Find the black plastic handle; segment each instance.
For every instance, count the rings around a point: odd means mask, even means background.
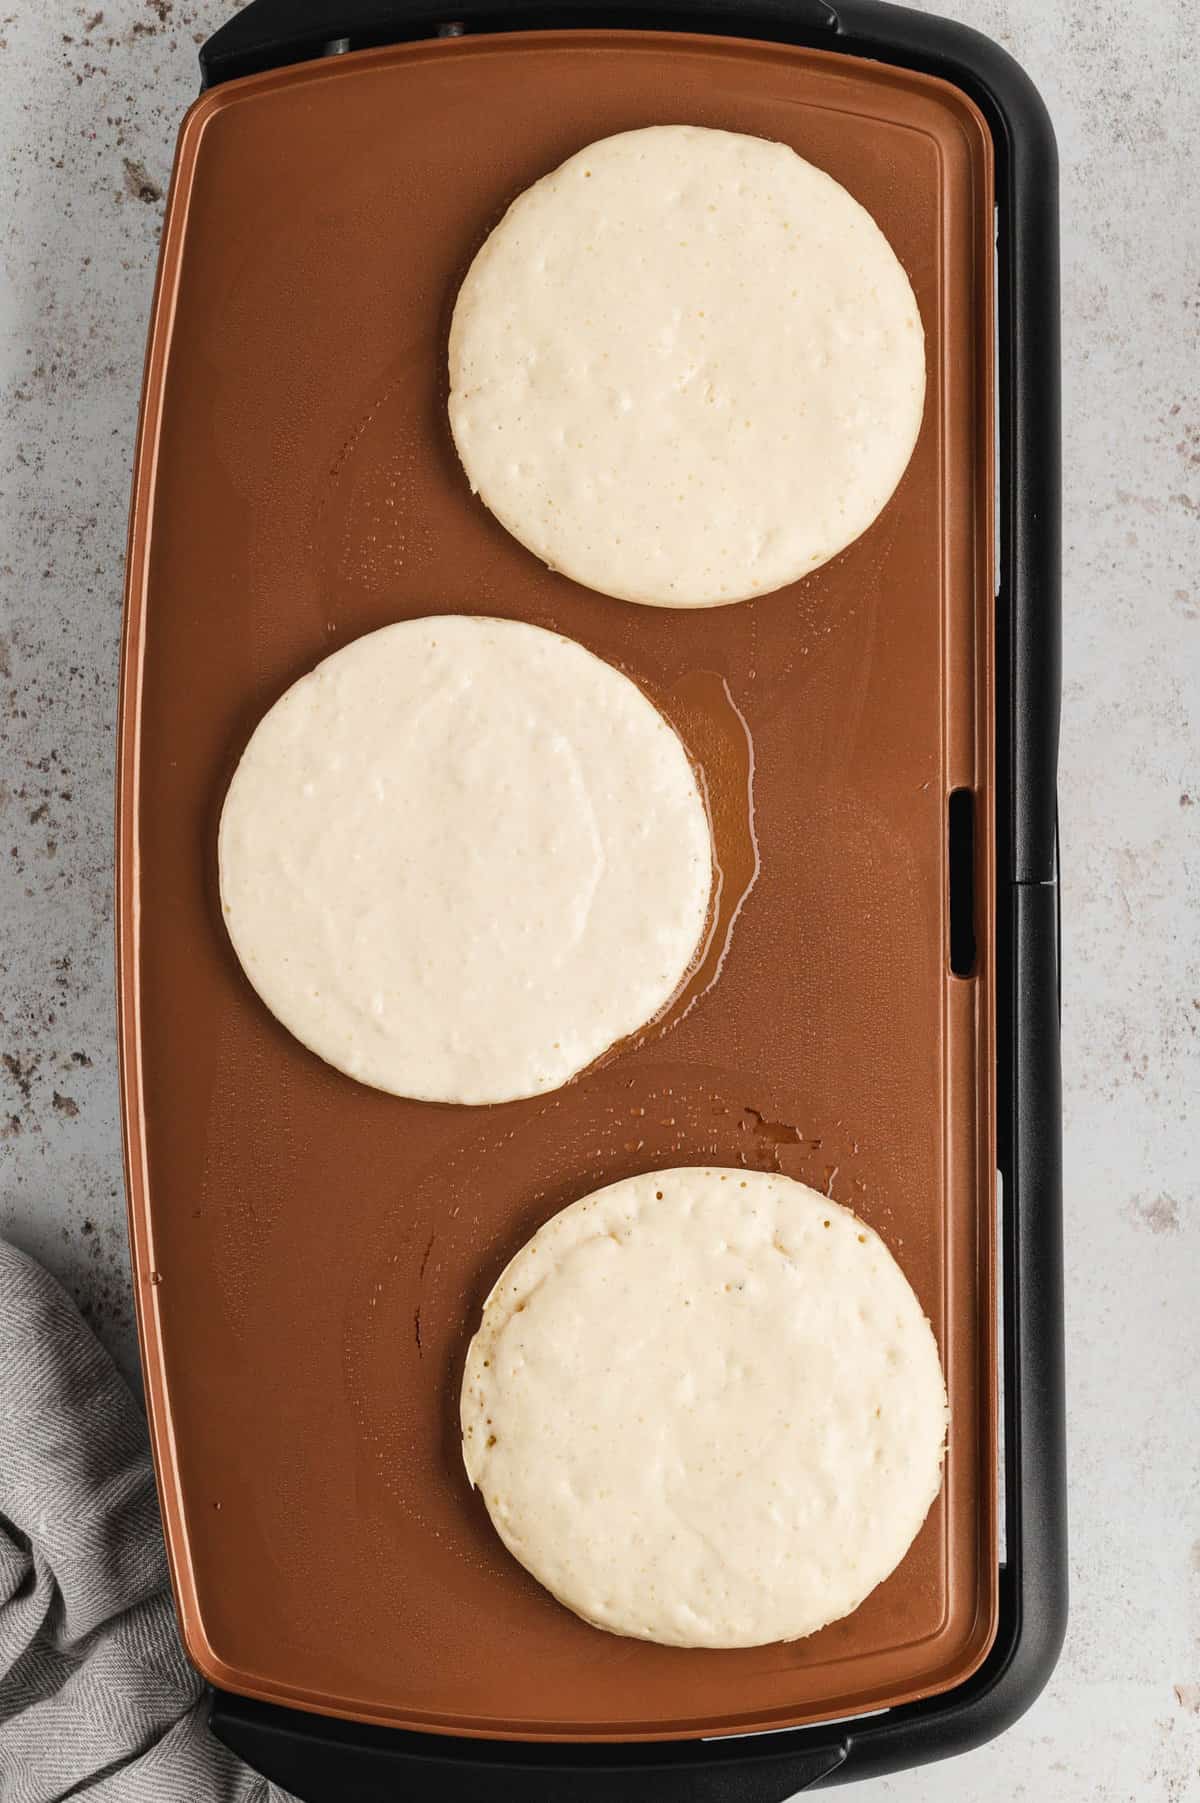
[[[473,1803],[602,1803],[640,1794],[653,1803],[780,1803],[797,1791],[881,1774],[979,1746],[1012,1723],[1039,1694],[1057,1659],[1067,1620],[1063,1366],[1056,785],[1060,688],[1060,433],[1057,155],[1048,115],[1028,76],[1001,48],[969,27],[873,0],[719,0],[647,0],[638,8],[577,0],[270,0],[254,0],[200,52],[205,82],[212,84],[340,49],[433,35],[450,24],[489,30],[614,26],[685,30],[803,43],[925,71],[966,90],[987,118],[996,156],[999,339],[1000,585],[997,600],[997,1148],[1003,1179],[1006,1543],[997,1638],[980,1672],[952,1692],[849,1723],[723,1741],[587,1747],[478,1741],[368,1729],[217,1694],[211,1715],[214,1731],[253,1765],[310,1803],[383,1803],[401,1795],[434,1794]]]
[[[253,0],[203,45],[200,58],[205,86],[334,52],[437,35],[453,24],[476,30],[532,29],[585,23],[597,26],[692,30],[716,30],[712,19],[697,21],[697,0],[654,0],[649,8],[634,4],[584,7],[570,0],[564,6],[546,0],[430,0]],[[837,12],[826,0],[753,0],[740,17],[739,36],[789,36],[799,30],[827,35],[838,28]]]
[[[784,1746],[790,1736],[778,1736],[775,1752],[748,1763],[740,1750],[750,1743],[737,1740],[620,1747],[547,1745],[474,1741],[367,1729],[217,1694],[209,1723],[220,1739],[255,1768],[309,1803],[398,1803],[398,1799],[453,1798],[456,1803],[607,1803],[640,1795],[657,1803],[778,1803],[828,1777],[846,1758],[846,1744],[830,1734],[801,1750]]]

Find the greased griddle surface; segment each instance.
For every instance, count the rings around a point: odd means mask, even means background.
[[[177,156],[147,380],[131,546],[122,715],[119,893],[123,1065],[133,1240],[147,1386],[177,1599],[191,1656],[218,1685],[352,1717],[457,1733],[593,1739],[722,1734],[881,1707],[961,1681],[991,1643],[996,1609],[991,960],[991,165],[986,129],[965,97],[929,78],[788,47],[651,34],[575,32],[439,40],[307,65],[216,89],[188,115]],[[640,681],[681,732],[709,781],[726,884],[711,954],[685,1002],[640,1041],[553,1096],[478,1110],[409,1103],[360,1087],[311,1056],[270,1017],[243,979],[219,918],[215,840],[225,788],[255,722],[289,684],[333,649],[394,619],[455,610],[521,617],[572,636]],[[691,1162],[784,1169],[854,1207],[885,1236],[935,1325],[953,1409],[946,1483],[908,1559],[855,1615],[796,1645],[731,1652],[684,1652],[608,1636],[571,1617],[507,1556],[463,1478],[456,1427],[461,1362],[490,1283],[544,1218],[589,1189],[639,1170]],[[895,498],[863,539],[802,584],[732,608],[681,615],[595,596],[538,565],[468,494],[446,427],[445,338],[458,283],[487,232],[520,189],[593,138],[635,126],[685,121],[779,138],[836,176],[877,218],[912,278],[927,334],[929,383],[922,437]],[[946,794],[963,784],[978,790],[979,972],[953,979],[946,956]]]

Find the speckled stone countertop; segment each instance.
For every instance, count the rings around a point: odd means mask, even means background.
[[[944,0],[943,7],[1000,39],[1032,73],[1054,114],[1064,166],[1065,666],[1062,777],[1067,1258],[1073,1617],[1063,1661],[1040,1703],[998,1743],[956,1762],[838,1793],[916,1803],[1200,1803],[1200,1191],[1197,1183],[1200,1104],[1200,557],[1200,219],[1193,194],[1200,150],[1200,58],[1192,0]],[[233,10],[221,0],[0,0],[0,1230],[60,1274],[127,1370],[135,1372],[117,1109],[112,966],[111,806],[121,580],[129,473],[156,245],[177,123],[196,90],[195,46]]]

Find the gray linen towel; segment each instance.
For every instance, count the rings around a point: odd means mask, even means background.
[[[182,1653],[168,1589],[165,1553],[143,1418],[121,1376],[56,1281],[27,1256],[0,1241],[0,1800],[4,1803],[51,1803],[80,1795],[90,1803],[288,1803],[287,1797],[228,1753],[207,1731],[201,1682]]]

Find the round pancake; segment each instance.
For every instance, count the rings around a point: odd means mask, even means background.
[[[687,1647],[741,1647],[796,1639],[850,1613],[901,1562],[940,1486],[946,1422],[945,1391],[934,1334],[906,1278],[880,1238],[854,1214],[792,1179],[753,1171],[685,1168],[631,1177],[576,1202],[548,1221],[510,1263],[489,1296],[466,1362],[460,1408],[466,1468],[508,1550],[562,1602],[589,1622],[612,1632]]]
[[[909,460],[921,423],[925,384],[924,338],[917,304],[905,270],[873,218],[837,181],[781,143],[695,126],[659,126],[608,137],[581,151],[518,197],[479,251],[458,294],[449,340],[450,424],[470,485],[510,532],[546,563],[588,587],[630,601],[680,608],[722,605],[776,590],[816,569],[863,533],[889,500]]]
[[[305,1045],[352,1078],[396,1094],[440,1102],[493,1103],[555,1089],[662,1011],[686,975],[704,935],[712,884],[711,829],[695,773],[676,733],[634,682],[572,640],[511,620],[446,616],[405,621],[368,635],[334,654],[287,691],[256,728],[227,793],[219,833],[220,888],[226,926],[245,973],[269,1009]]]

